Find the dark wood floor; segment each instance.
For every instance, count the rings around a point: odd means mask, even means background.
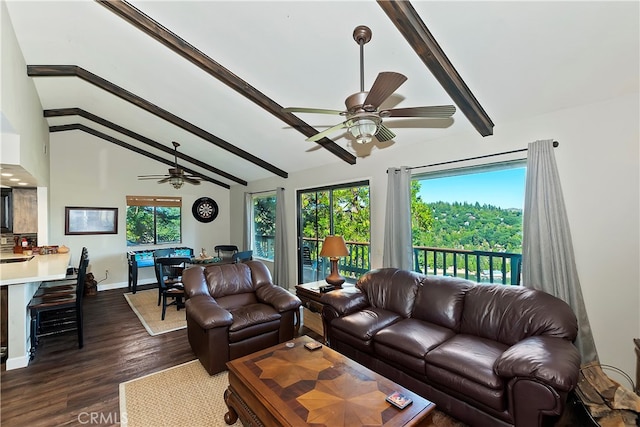
[[[85,297],[85,344],[83,349],[78,349],[76,333],[43,338],[33,361],[26,368],[8,371],[1,371],[1,402],[0,423],[3,427],[20,426],[113,425],[119,426],[119,383],[196,359],[187,341],[186,329],[163,334],[153,337],[148,334],[123,297],[124,289],[99,292],[97,296]],[[311,331],[303,327],[299,333],[313,335]],[[92,414],[99,423],[88,423]]]
[[[27,368],[1,372],[1,402],[0,423],[3,427],[20,426],[120,425],[119,412],[119,383],[130,380],[195,359],[187,340],[186,329],[163,334],[153,337],[148,334],[123,297],[124,289],[99,292],[97,296],[85,297],[85,347],[79,351],[75,333],[43,338],[35,357]],[[556,426],[589,425],[578,423],[570,416]],[[320,339],[317,335],[303,326],[299,332]]]

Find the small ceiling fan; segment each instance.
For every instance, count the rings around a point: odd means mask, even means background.
[[[181,188],[185,182],[195,185],[200,185],[202,178],[192,175],[185,174],[184,170],[178,166],[177,159],[177,148],[181,145],[177,142],[173,141],[172,143],[174,147],[174,167],[168,169],[169,174],[161,175],[146,175],[138,176],[139,180],[159,179],[157,183],[164,183],[168,182],[176,189]]]
[[[455,106],[451,105],[388,109],[378,110],[381,104],[399,88],[407,79],[404,75],[394,72],[380,72],[369,92],[364,91],[364,45],[371,40],[372,32],[367,26],[357,26],[353,33],[353,38],[360,47],[360,91],[347,97],[345,101],[346,111],[298,107],[283,108],[283,112],[300,113],[312,113],[341,115],[346,117],[345,121],[307,138],[307,141],[315,142],[340,129],[347,128],[355,138],[357,143],[363,144],[371,142],[374,135],[381,143],[392,139],[397,136],[382,123],[384,117],[396,117],[447,118],[452,116],[456,110]]]

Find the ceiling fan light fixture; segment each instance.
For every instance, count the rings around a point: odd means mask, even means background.
[[[169,183],[176,189],[180,189],[183,185],[184,184],[184,180],[180,177],[172,177],[171,179],[170,177]]]
[[[376,133],[378,128],[378,124],[374,120],[367,118],[363,118],[356,121],[353,126],[349,128],[350,133],[355,137],[357,143],[361,144],[365,144],[371,142],[373,137]]]

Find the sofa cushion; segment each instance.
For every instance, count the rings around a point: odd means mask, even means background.
[[[446,368],[442,368],[434,365],[427,365],[426,369],[428,381],[435,385],[442,390],[448,390],[448,393],[464,401],[471,403],[472,406],[479,406],[474,402],[478,402],[496,411],[496,413],[504,412],[508,409],[507,398],[507,391],[503,389],[497,389],[486,387],[463,376],[455,373]],[[477,424],[480,425],[494,425],[492,424]]]
[[[236,308],[230,312],[233,317],[233,323],[229,326],[230,340],[232,342],[247,338],[249,336],[258,335],[270,330],[278,329],[281,316],[272,306],[258,303]],[[250,332],[249,329],[257,325],[253,332]],[[244,333],[238,333],[244,330]]]
[[[374,337],[374,347],[376,355],[398,366],[402,369],[408,368],[421,375],[425,375],[425,354],[435,347],[454,336],[454,332],[449,329],[412,318],[399,321],[379,331]]]
[[[216,298],[215,301],[222,307],[228,310],[233,310],[236,308],[248,305],[255,304],[259,302],[257,298],[255,293],[250,292],[248,293],[234,294]]]
[[[412,313],[412,317],[419,319],[457,331],[459,330],[462,315],[465,293],[473,284],[466,280],[458,278],[441,276],[427,276],[418,291],[414,307]]]
[[[243,293],[254,292],[255,290],[250,268],[244,263],[238,263],[236,264],[210,265],[204,269],[204,274],[208,289],[211,296],[216,299],[228,295]]]
[[[561,338],[572,341],[576,338],[578,325],[576,318],[570,307],[562,300],[544,292],[517,286],[491,285],[472,286],[466,293],[460,329],[461,333],[482,337],[510,345],[514,344],[529,336],[547,336]]]
[[[356,285],[367,297],[369,304],[373,307],[380,308],[397,313],[405,318],[410,318],[418,288],[425,276],[411,271],[401,270],[394,268],[386,268],[368,272],[359,279]]]
[[[370,341],[376,333],[382,329],[395,322],[402,319],[398,314],[381,308],[370,307],[349,315],[332,320],[332,328],[342,331],[362,341]]]
[[[496,361],[508,347],[498,342],[468,335],[458,334],[426,354],[425,359],[427,366],[427,376],[429,376],[429,365],[439,367],[491,389],[504,389],[502,378],[495,374],[493,368]]]

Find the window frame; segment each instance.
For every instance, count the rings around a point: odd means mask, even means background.
[[[182,244],[182,239],[183,235],[182,230],[183,218],[182,197],[178,196],[136,196],[126,195],[125,233],[126,247],[159,246],[169,244]],[[131,244],[127,236],[129,223],[128,214],[130,207],[134,207],[153,208],[153,242]],[[177,231],[179,235],[179,239],[174,241],[166,242],[158,242],[158,230],[157,232],[158,217],[157,208],[179,208],[179,225]]]
[[[251,226],[250,235],[250,245],[253,252],[252,257],[255,259],[262,260],[270,262],[274,262],[275,258],[275,235],[277,194],[275,190],[273,191],[268,191],[251,194],[251,203],[250,222]],[[265,199],[267,198],[273,198],[275,201],[273,211],[273,222],[274,234],[273,238],[274,244],[274,251],[272,259],[261,255],[257,245],[256,236],[255,206],[256,199]]]
[[[470,255],[463,255],[466,263],[467,257],[475,256],[479,267],[480,257],[488,256],[489,264],[493,265],[494,254],[503,253],[506,257],[499,263],[503,265],[503,271],[500,272],[501,278],[494,278],[494,273],[498,270],[491,269],[488,274],[476,267],[475,275],[478,282],[485,283],[488,277],[489,283],[520,284],[521,280],[522,250],[522,235],[520,235],[520,252],[496,251],[492,249],[475,248],[471,249],[467,247],[463,249],[459,248],[443,247],[439,249],[422,246],[417,243],[412,243],[414,254],[414,268],[418,271],[422,271],[416,267],[418,260],[418,251],[424,252],[423,256],[433,251],[433,265],[429,268],[425,267],[425,274],[437,274],[436,257],[438,253],[442,252],[445,258],[447,252],[468,251]],[[516,159],[512,160],[502,161],[473,165],[465,167],[442,169],[435,171],[416,174],[412,176],[410,180],[419,182],[428,180],[501,171],[512,169],[524,169],[524,176],[522,192],[522,205],[521,216],[524,212],[524,202],[526,187],[526,172],[527,163],[526,159]],[[510,271],[515,271],[518,276],[511,276],[510,283],[504,273],[505,265],[508,258]],[[466,200],[457,203],[478,203],[491,205],[491,203],[476,200],[475,202]],[[443,257],[443,266],[453,267]],[[423,200],[424,204],[432,209],[431,203]],[[469,271],[465,269],[465,274],[469,276]],[[412,224],[415,219],[412,211]],[[507,210],[512,208],[496,207]],[[453,268],[455,272],[455,254]],[[476,280],[471,277],[466,277],[470,280]],[[442,274],[449,275],[446,270]],[[479,279],[482,275],[483,280]]]
[[[329,234],[335,234],[335,218],[333,214],[334,199],[333,192],[336,190],[365,187],[368,189],[369,237],[366,263],[368,271],[371,260],[370,250],[371,246],[371,234],[372,230],[371,217],[372,206],[371,201],[371,183],[369,179],[361,180],[301,189],[296,190],[296,230],[297,252],[297,269],[298,283],[305,283],[304,272],[304,256],[303,252],[304,242],[303,236],[304,220],[302,210],[302,198],[304,194],[324,192],[329,192],[328,196],[329,206],[328,211],[332,213],[329,219]],[[354,281],[350,278],[345,276],[348,282]]]

